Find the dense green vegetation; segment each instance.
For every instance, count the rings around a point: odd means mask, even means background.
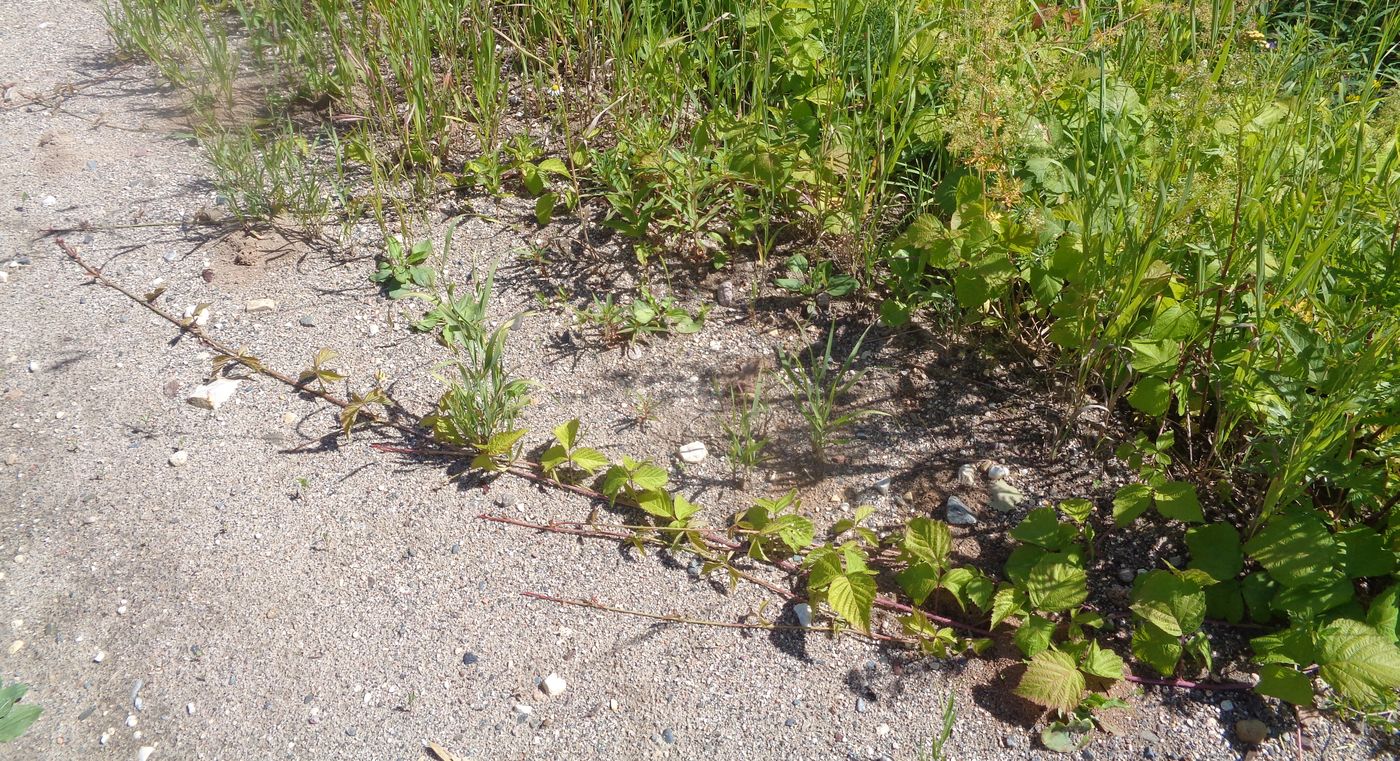
[[[948,565],[947,526],[919,518],[899,537],[901,592],[917,606],[940,593],[992,626],[1019,621],[1015,640],[1030,661],[1024,694],[1067,714],[1084,707],[1086,689],[1123,676],[1123,663],[1093,637],[1103,618],[1083,606],[1093,533],[1152,521],[1185,523],[1189,567],[1146,573],[1133,587],[1133,657],[1167,676],[1186,658],[1211,661],[1205,618],[1270,624],[1272,632],[1253,641],[1265,693],[1299,705],[1324,700],[1378,718],[1395,708],[1400,676],[1400,601],[1395,562],[1400,543],[1400,19],[1383,0],[1322,1],[1128,0],[1060,6],[1009,0],[698,0],[688,3],[443,0],[112,0],[110,16],[120,50],[151,59],[163,76],[188,92],[221,189],[240,215],[315,229],[368,216],[412,236],[417,202],[439,188],[532,195],[541,225],[560,215],[593,214],[624,235],[641,265],[683,260],[723,267],[739,257],[777,258],[777,285],[800,294],[865,300],[892,326],[914,321],[999,334],[1050,360],[1068,379],[1067,410],[1099,405],[1135,419],[1142,433],[1119,449],[1142,477],[1116,497],[1110,522],[1081,500],[1035,511],[1012,534],[1021,544],[1001,579]],[[510,379],[497,366],[506,336],[470,329],[489,292],[432,302],[462,372],[432,420],[448,441],[482,449],[481,467],[506,469],[520,451]],[[804,566],[810,594],[849,626],[868,630],[876,594],[871,551],[886,541],[852,523],[821,545],[792,502],[766,500],[735,523],[763,558],[792,557]],[[606,471],[607,495],[640,506],[679,541],[695,512],[646,464],[629,460]],[[405,294],[435,284],[423,249],[391,251],[376,280]],[[935,653],[972,645],[914,612],[905,627]],[[579,477],[604,468],[572,461],[578,427],[558,437],[552,473],[568,460]]]

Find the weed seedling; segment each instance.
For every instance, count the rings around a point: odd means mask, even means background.
[[[809,440],[812,453],[819,463],[825,463],[828,449],[846,442],[836,434],[864,417],[887,414],[873,409],[857,409],[843,414],[838,412],[841,400],[864,376],[864,371],[855,371],[854,364],[869,328],[858,339],[848,355],[833,370],[833,354],[835,331],[834,324],[828,333],[824,351],[820,357],[809,353],[806,364],[780,348],[777,353],[785,384],[795,400],[799,412],[807,424]]]

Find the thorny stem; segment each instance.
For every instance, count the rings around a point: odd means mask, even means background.
[[[342,409],[350,407],[350,402],[270,368],[211,337],[190,321],[181,320],[113,281],[88,262],[62,237],[55,244],[96,282],[121,294],[205,345],[255,373],[267,376],[296,390],[310,394]],[[638,535],[603,531],[595,528],[582,528],[576,523],[537,524],[499,516],[479,515],[484,520],[543,531],[620,541],[633,541]],[[598,501],[612,501],[597,490],[548,478],[536,462],[507,466],[505,473]],[[780,628],[776,625],[762,626],[692,620],[609,607],[602,604],[556,598],[525,592],[525,596],[565,604],[578,605],[606,611],[689,624],[722,626],[730,628]],[[1252,685],[1233,682],[1219,683],[1197,682],[1181,679],[1156,679],[1125,674],[1124,680],[1135,683],[1187,689],[1226,690],[1252,690]],[[428,456],[459,456],[475,453],[471,450],[442,447],[414,448],[379,443],[371,446],[379,451]],[[427,436],[421,428],[362,410],[359,414],[372,423],[393,428],[415,439],[423,440]],[[727,570],[787,600],[802,599],[790,591],[727,565]],[[929,621],[983,636],[991,636],[987,630],[920,610]],[[908,614],[915,612],[915,608],[878,595],[873,602],[876,607]],[[729,550],[739,549],[742,545],[703,531],[703,538]],[[787,561],[773,561],[772,566],[794,575],[804,575],[801,567]],[[913,644],[913,640],[871,633],[871,639]],[[669,547],[656,539],[641,539]]]

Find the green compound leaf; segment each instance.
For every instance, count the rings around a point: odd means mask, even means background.
[[[1019,695],[1039,705],[1067,714],[1078,706],[1086,686],[1085,677],[1077,668],[1074,658],[1067,653],[1053,650],[1044,650],[1033,656],[1015,692]]]
[[[1028,657],[1032,657],[1045,650],[1050,646],[1056,625],[1054,621],[1037,615],[1031,615],[1024,620],[1015,632],[1013,639],[1018,648]]]

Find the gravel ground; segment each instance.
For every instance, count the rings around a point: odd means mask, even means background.
[[[604,543],[531,533],[476,519],[484,511],[532,520],[581,519],[592,507],[584,500],[503,479],[485,489],[455,481],[441,463],[411,461],[372,449],[373,432],[338,441],[333,413],[266,380],[248,380],[217,413],[182,401],[208,372],[210,353],[111,291],[94,286],[60,253],[46,229],[92,225],[64,236],[115,280],[138,290],[163,277],[167,310],[210,302],[213,335],[294,373],[323,345],[341,353],[335,364],[361,383],[382,369],[405,405],[422,410],[438,391],[431,375],[443,355],[427,338],[408,334],[367,280],[368,258],[330,255],[278,237],[180,226],[201,209],[217,207],[206,164],[182,130],[179,103],[142,67],[114,65],[98,2],[11,0],[0,5],[0,83],[6,87],[0,122],[0,272],[0,574],[5,633],[0,678],[26,682],[45,715],[0,757],[11,759],[149,758],[156,759],[422,759],[432,741],[465,758],[916,759],[926,750],[945,700],[956,699],[957,723],[945,752],[950,760],[1049,758],[1036,739],[1038,715],[1009,693],[1008,660],[922,660],[850,638],[759,636],[737,630],[669,625],[523,599],[526,590],[727,622],[759,610],[765,598],[743,586],[731,597],[664,557],[638,556]],[[528,421],[539,431],[578,415],[593,446],[671,462],[678,483],[713,506],[733,493],[718,457],[683,472],[675,447],[700,437],[716,452],[713,380],[792,334],[722,309],[699,336],[660,342],[632,361],[561,337],[569,319],[556,312],[531,317],[512,342],[512,363],[539,383]],[[866,396],[902,416],[870,427],[849,468],[822,480],[778,466],[772,488],[798,487],[818,517],[836,515],[845,496],[887,475],[916,494],[906,512],[930,510],[959,464],[994,455],[1009,461],[1028,492],[1049,497],[1114,474],[1074,449],[1049,457],[1035,410],[1004,390],[898,373],[871,378]],[[1116,716],[1122,735],[1097,739],[1082,758],[1232,759],[1245,754],[1231,727],[1240,718],[1262,718],[1274,732],[1257,757],[1295,758],[1293,721],[1251,696],[1149,690]],[[502,262],[497,308],[503,319],[533,304],[540,277],[512,255],[528,242],[508,227],[482,220],[515,210],[508,200],[462,227],[455,267]],[[1384,752],[1346,726],[1320,721],[1306,731],[1304,758],[1363,759]],[[630,275],[602,266],[571,276],[577,293]],[[633,424],[638,391],[658,400],[656,419],[644,430]],[[926,401],[912,410],[895,399],[901,382],[916,382]],[[551,673],[568,682],[564,693],[548,698],[537,683]],[[276,312],[249,315],[247,300],[274,298]],[[989,540],[987,531],[959,534],[974,553]],[[879,351],[932,351],[888,342]]]

